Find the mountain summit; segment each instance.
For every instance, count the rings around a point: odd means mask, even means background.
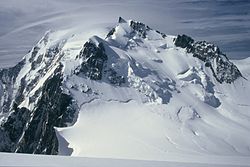
[[[153,29],[143,23],[132,20],[126,20],[120,17],[117,25],[109,31],[105,37],[92,36],[88,41],[80,41],[80,34],[70,34],[66,31],[48,32],[16,66],[8,69],[1,69],[0,75],[0,151],[45,154],[77,155],[98,157],[137,158],[151,159],[165,157],[167,153],[219,154],[228,155],[250,155],[250,116],[249,97],[250,87],[247,79],[249,75],[244,67],[242,72],[217,46],[205,41],[196,41],[186,35],[170,36]]]

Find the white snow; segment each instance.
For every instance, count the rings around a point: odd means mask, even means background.
[[[248,157],[224,156],[197,156],[177,154],[169,155],[167,159],[164,161],[141,160],[123,159],[96,158],[79,157],[59,156],[37,155],[20,154],[6,153],[0,153],[0,166],[4,166],[21,167],[25,166],[42,167],[52,166],[55,167],[66,167],[70,166],[79,167],[118,167],[116,166],[123,167],[173,167],[212,167],[210,166],[217,167],[249,167],[250,162]]]

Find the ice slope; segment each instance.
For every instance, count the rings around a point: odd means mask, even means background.
[[[107,66],[115,69],[118,74],[127,78],[128,82],[120,86],[109,84],[105,78],[97,82],[84,77],[74,76],[69,76],[65,82],[69,90],[76,99],[80,109],[77,121],[72,127],[57,128],[59,139],[61,135],[66,141],[66,145],[61,144],[59,151],[61,155],[69,153],[61,151],[69,147],[73,156],[102,157],[154,159],[164,160],[168,153],[182,153],[202,155],[250,155],[250,112],[249,99],[250,85],[248,80],[240,78],[231,84],[219,84],[204,63],[181,48],[174,46],[173,36],[164,37],[159,33],[150,29],[144,39],[140,33],[134,33],[128,23],[121,23],[115,28],[113,33],[104,40],[94,37],[89,40],[95,43],[103,42],[108,56]],[[243,76],[249,79],[248,70],[243,70]],[[87,90],[93,90],[86,94],[81,87]],[[248,69],[248,65],[243,66]]]
[[[64,167],[73,166],[78,167],[82,166],[87,167],[136,167],[167,167],[165,166],[172,167],[212,167],[210,166],[217,167],[248,167],[250,163],[249,159],[245,157],[217,156],[206,156],[206,157],[187,155],[173,155],[169,156],[169,158],[164,161],[158,161],[122,159],[93,158],[81,157],[52,156],[36,155],[18,154],[0,153],[0,166],[10,166],[14,167],[29,166],[38,167],[44,166],[44,167],[48,166],[53,167]]]

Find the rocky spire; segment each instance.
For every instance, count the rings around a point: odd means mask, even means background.
[[[121,17],[119,17],[118,23],[127,23],[127,21]]]

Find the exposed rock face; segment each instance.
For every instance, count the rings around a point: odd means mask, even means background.
[[[139,36],[144,37],[142,38],[146,38],[147,32],[148,31],[152,29],[148,26],[147,26],[144,24],[140,22],[131,21],[130,23],[130,27],[137,32],[138,32]]]
[[[116,31],[115,28],[112,28],[109,32],[106,37],[107,38],[113,35],[115,32]]]
[[[194,44],[194,40],[190,37],[186,35],[180,35],[182,36],[178,35],[175,41],[175,45],[178,47],[187,48],[188,50],[189,51],[192,47],[193,42]]]
[[[73,103],[71,96],[64,93],[61,88],[62,82],[61,68],[58,68],[55,72],[53,76],[45,82],[42,90],[42,94],[37,103],[36,107],[31,111],[25,108],[14,108],[8,118],[6,122],[3,123],[1,129],[6,139],[9,138],[9,143],[1,143],[0,146],[5,145],[10,147],[1,148],[0,147],[1,151],[14,152],[30,153],[43,154],[58,154],[58,143],[54,129],[54,127],[63,127],[67,126],[67,123],[72,123],[74,119],[76,109]]]
[[[85,43],[83,48],[80,52],[79,56],[78,57],[82,62],[80,67],[75,70],[75,73],[79,75],[81,73],[86,76],[92,80],[100,80],[104,78],[108,80],[111,84],[120,86],[123,83],[125,83],[125,79],[124,76],[120,76],[112,67],[108,67],[107,63],[108,59],[108,56],[105,51],[104,44],[101,42],[98,44],[93,43],[93,41],[90,41]]]
[[[105,63],[107,60],[107,55],[105,54],[105,50],[103,45],[101,42],[97,47],[94,43],[90,42],[86,42],[84,45],[84,47],[81,51],[79,55],[79,59],[80,57],[83,61],[79,70],[77,73],[82,72],[88,77],[93,80],[101,80],[102,78],[103,67]]]
[[[58,143],[54,129],[54,127],[64,127],[73,122],[73,118],[75,118],[76,107],[71,96],[63,92],[62,87],[63,82],[62,65],[58,65],[58,62],[63,55],[59,53],[64,44],[64,40],[49,47],[45,47],[48,43],[49,33],[46,34],[23,60],[14,67],[0,70],[0,115],[3,119],[0,122],[0,151],[45,154],[57,154],[58,150]],[[40,81],[42,85],[38,87]]]
[[[71,96],[63,93],[60,87],[62,81],[62,77],[60,73],[56,73],[54,76],[45,83],[42,91],[42,95],[38,103],[36,109],[32,113],[32,117],[28,127],[25,131],[24,135],[21,139],[16,149],[17,152],[40,153],[45,154],[58,154],[58,143],[54,129],[54,127],[66,127],[68,122],[69,123],[73,122],[75,111]]]
[[[143,23],[135,21],[132,20],[130,23],[130,27],[139,34],[139,36],[143,37],[141,38],[146,38],[147,36],[148,31],[155,31],[155,30],[152,29],[148,26]],[[166,36],[165,34],[160,32],[156,30],[157,33],[160,34],[164,39]]]
[[[126,23],[127,21],[121,17],[119,17],[118,23]]]
[[[236,66],[231,62],[229,60],[226,56],[226,55],[221,52],[218,47],[212,44],[205,41],[195,41],[190,37],[186,35],[178,35],[174,42],[177,47],[185,48],[186,49],[188,53],[192,53],[194,57],[196,57],[205,62],[205,66],[210,68],[214,76],[219,83],[231,83],[239,77],[242,77],[242,75]]]
[[[30,112],[29,110],[25,108],[21,108],[21,109],[16,108],[14,113],[13,111],[10,116],[8,118],[5,123],[1,125],[0,132],[0,148],[1,152],[14,152],[16,147],[17,142],[18,144],[19,139],[22,134],[27,122],[30,118]]]
[[[2,92],[2,96],[3,98],[2,106],[0,108],[0,113],[7,113],[11,108],[12,101],[15,97],[16,101],[20,101],[22,98],[22,92],[24,88],[23,82],[21,81],[20,89],[18,95],[17,93],[16,98],[13,94],[13,86],[20,71],[23,67],[24,65],[24,61],[26,60],[24,60],[20,62],[15,66],[11,68],[7,69],[0,69],[0,84],[2,85],[3,89],[0,93],[0,96]]]
[[[151,29],[151,28],[143,23],[132,20],[129,23],[132,30],[133,30],[130,35],[133,36],[134,34],[138,34],[139,37],[146,38],[149,31],[154,31],[161,35],[164,39],[166,36],[167,35],[156,30]],[[110,37],[111,36],[115,33],[116,29],[114,28],[113,27],[107,35],[106,38]],[[127,21],[121,17],[119,17],[118,23],[127,23]]]
[[[24,59],[15,66],[11,68],[5,69],[0,69],[0,87],[2,87],[2,92],[1,90],[0,96],[3,97],[0,101],[1,101],[0,113],[8,113],[12,108],[14,104],[19,105],[24,99],[24,95],[29,93],[36,85],[40,79],[46,75],[46,74],[54,64],[53,61],[58,59],[59,60],[62,55],[59,54],[63,44],[59,43],[56,45],[51,47],[43,54],[39,54],[40,48],[46,46],[48,39],[48,33],[47,33],[38,44],[32,49],[30,53],[30,57],[24,57]],[[30,96],[30,101],[34,100],[40,92],[38,89],[33,96]]]
[[[107,75],[107,78],[111,84],[113,84],[119,86],[124,83],[126,82],[125,79],[125,77],[117,74],[117,73],[114,69],[110,68],[109,70],[105,71]]]

